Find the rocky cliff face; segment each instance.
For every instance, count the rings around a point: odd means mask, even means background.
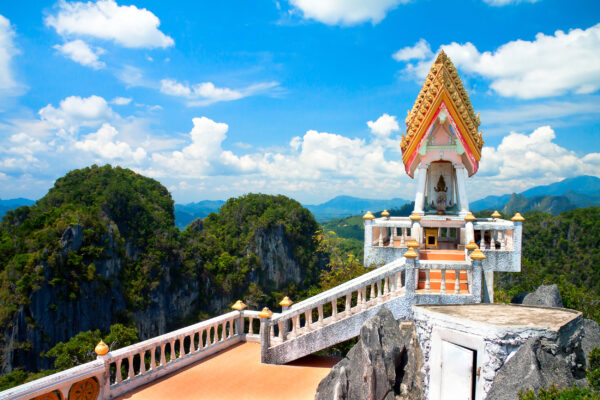
[[[304,278],[315,276],[315,264],[310,262],[312,237],[317,226],[311,214],[295,202],[282,196],[250,195],[230,201],[224,212],[208,216],[212,223],[196,222],[183,233],[175,228],[171,198],[166,190],[157,182],[129,171],[107,166],[74,171],[59,180],[49,194],[35,206],[10,212],[0,223],[0,350],[1,373],[6,373],[19,366],[32,371],[52,367],[53,360],[40,356],[43,352],[83,331],[99,329],[106,332],[112,324],[123,323],[136,326],[141,340],[199,321],[203,317],[224,312],[237,297],[246,300],[252,285],[262,307],[273,290],[287,291],[289,286],[299,287]]]
[[[350,351],[347,356],[334,367],[328,376],[321,381],[318,387],[315,400],[348,400],[359,399],[382,400],[420,400],[422,396],[422,379],[420,370],[422,366],[422,355],[413,323],[405,323],[400,326],[388,309],[382,308],[376,315],[365,322],[361,329],[360,340]]]

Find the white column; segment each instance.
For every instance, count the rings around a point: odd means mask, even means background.
[[[460,165],[454,165],[456,172],[457,183],[458,193],[459,197],[458,202],[461,216],[466,216],[469,211],[469,204],[466,191],[466,182],[467,172],[464,166],[459,164]]]
[[[421,165],[417,167],[415,175],[416,175],[417,183],[414,212],[423,216],[424,212],[424,201],[426,178],[427,170],[427,166]]]

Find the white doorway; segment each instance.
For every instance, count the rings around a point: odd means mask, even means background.
[[[441,353],[441,369],[440,400],[474,400],[475,388],[474,381],[476,360],[476,351],[447,341],[442,340]]]

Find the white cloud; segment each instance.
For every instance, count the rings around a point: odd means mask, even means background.
[[[522,2],[527,3],[535,3],[539,1],[540,0],[484,0],[484,2],[492,6],[503,6],[522,3]]]
[[[129,144],[121,141],[115,141],[114,139],[119,133],[114,127],[105,122],[97,132],[89,134],[81,141],[76,142],[73,146],[77,149],[95,154],[101,157],[103,161],[108,160],[132,160],[139,163],[145,159],[146,155],[146,151],[142,147],[137,147],[134,151]]]
[[[385,113],[375,121],[368,121],[367,124],[373,134],[380,137],[389,137],[392,132],[399,131],[399,126],[395,116],[391,116]]]
[[[429,44],[425,39],[421,39],[413,46],[408,46],[398,50],[391,56],[397,61],[407,61],[415,59],[419,60],[426,59],[430,59],[433,55]]]
[[[120,105],[127,105],[131,103],[132,99],[131,98],[119,97],[116,97],[110,101],[111,104]]]
[[[95,95],[85,98],[77,96],[70,96],[61,101],[59,107],[56,108],[50,104],[43,108],[39,112],[40,117],[43,121],[47,121],[55,127],[63,129],[71,133],[76,132],[80,126],[84,126],[91,127],[96,126],[105,121],[116,117],[116,115],[108,105],[105,99]]]
[[[95,2],[69,2],[62,0],[58,3],[59,10],[57,14],[48,16],[45,20],[46,24],[52,27],[61,35],[84,35],[106,40],[111,40],[120,45],[129,48],[164,48],[174,45],[174,40],[159,30],[160,21],[158,17],[146,9],[140,9],[133,5],[129,6],[120,6],[113,0],[99,0]]]
[[[8,19],[1,15],[0,16],[0,91],[10,91],[17,88],[18,84],[15,80],[11,64],[13,56],[18,53],[13,41],[15,34]]]
[[[600,23],[587,29],[574,29],[566,33],[560,30],[551,35],[538,33],[534,41],[517,40],[506,43],[493,52],[481,52],[471,43],[460,44],[456,42],[441,46],[458,68],[467,73],[477,74],[492,81],[490,87],[501,96],[528,99],[562,95],[571,92],[579,94],[591,93],[600,89]],[[414,65],[409,63],[404,71],[410,74],[415,74],[421,79],[425,77],[433,60],[425,60]]]
[[[79,39],[77,39],[61,45],[56,45],[53,47],[70,59],[82,65],[91,67],[95,69],[105,68],[106,64],[99,60],[98,56],[104,53],[104,50],[100,48],[93,49],[89,47],[87,43]]]
[[[241,89],[219,88],[209,81],[191,86],[171,79],[162,79],[161,84],[160,91],[165,94],[189,99],[188,106],[204,106],[223,101],[231,101],[258,94],[263,93],[278,86],[278,82],[268,82],[255,84]]]
[[[353,25],[369,21],[376,24],[386,17],[387,13],[402,3],[406,3],[408,0],[372,0],[368,1],[360,0],[289,0],[293,6],[302,11],[304,18],[313,19],[331,25],[341,24],[342,25]]]
[[[553,129],[549,126],[542,126],[527,134],[512,132],[503,138],[501,144],[496,147],[483,146],[480,170],[474,177],[484,182],[491,193],[502,194],[512,191],[519,192],[530,187],[554,182],[564,178],[582,175],[589,175],[600,176],[600,153],[591,153],[581,156],[572,151],[560,146],[554,142],[556,135]],[[482,197],[489,193],[479,193]]]

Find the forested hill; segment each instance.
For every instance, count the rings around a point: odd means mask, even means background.
[[[252,194],[227,201],[218,213],[196,221],[181,233],[174,225],[174,205],[168,190],[155,180],[141,176],[128,169],[93,166],[71,172],[56,181],[55,185],[36,205],[20,207],[7,213],[0,224],[0,350],[2,372],[7,373],[17,366],[29,371],[53,367],[55,359],[42,355],[59,342],[64,342],[80,332],[98,329],[105,334],[116,322],[135,328],[140,339],[154,336],[226,310],[238,298],[245,298],[254,308],[266,306],[274,307],[284,293],[298,299],[309,286],[318,282],[320,270],[327,261],[318,250],[314,234],[319,228],[312,214],[297,202],[286,197]]]

